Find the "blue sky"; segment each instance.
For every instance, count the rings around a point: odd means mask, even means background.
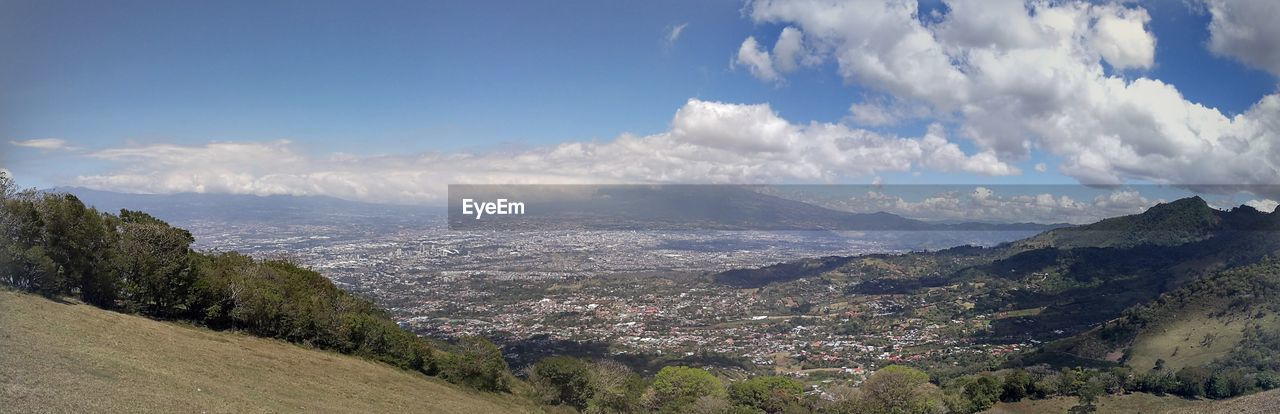
[[[27,186],[84,185],[127,191],[217,191],[263,193],[327,193],[348,198],[378,197],[375,189],[325,190],[323,184],[263,184],[262,176],[317,174],[311,164],[281,173],[261,165],[217,164],[200,176],[220,183],[243,170],[254,183],[244,188],[175,179],[171,170],[147,170],[134,165],[171,146],[196,152],[213,142],[284,145],[286,155],[328,160],[351,156],[366,164],[382,155],[410,165],[419,154],[470,154],[486,162],[575,142],[609,142],[626,132],[640,137],[673,133],[673,116],[693,100],[734,105],[762,105],[798,129],[815,122],[919,141],[935,123],[948,142],[970,157],[989,151],[1010,168],[928,167],[928,159],[911,159],[911,168],[836,168],[816,175],[760,172],[748,181],[819,182],[896,182],[1069,183],[1113,179],[1136,183],[1159,181],[1161,170],[1146,171],[1114,160],[1099,168],[1061,142],[1028,137],[1029,152],[1006,154],[994,139],[966,137],[966,127],[983,121],[945,104],[936,91],[913,95],[842,70],[857,71],[837,58],[842,49],[859,54],[856,44],[884,40],[846,33],[828,33],[801,12],[771,12],[766,5],[727,1],[592,2],[331,2],[0,1],[0,75],[0,164]],[[1249,64],[1250,56],[1211,51],[1209,26],[1215,17],[1244,26],[1210,4],[1171,1],[1119,5],[1093,15],[1140,10],[1150,16],[1143,26],[1154,38],[1154,62],[1119,70],[1108,59],[1096,59],[1104,78],[1153,79],[1175,87],[1186,102],[1216,109],[1229,119],[1276,92],[1277,77],[1266,64]],[[739,55],[745,38],[752,37],[769,53],[785,27],[799,28],[815,61],[773,81],[756,76]],[[863,102],[931,108],[932,113],[880,125],[855,125],[849,105]],[[917,20],[951,20],[952,3],[923,1]],[[1274,165],[1260,179],[1238,171],[1213,175],[1219,183],[1266,184]],[[660,166],[611,179],[663,180]],[[943,46],[955,47],[939,27],[924,25]],[[611,161],[593,158],[587,176]],[[347,175],[368,171],[345,164],[337,168]],[[40,140],[61,140],[59,145],[17,145]],[[1150,138],[1118,135],[1122,145]],[[707,181],[738,181],[718,172]],[[1253,140],[1274,141],[1270,130]],[[1012,133],[1033,136],[1036,126]],[[1060,173],[1058,163],[1079,166]],[[676,26],[684,26],[675,40],[669,37]],[[979,69],[961,69],[975,79]]]

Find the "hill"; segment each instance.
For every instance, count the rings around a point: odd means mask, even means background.
[[[1280,251],[1280,213],[1263,213],[1245,206],[1229,210],[1214,209],[1197,196],[1155,206],[1140,214],[1107,219],[1090,225],[1051,230],[1029,238],[992,248],[964,247],[935,252],[812,259],[753,269],[727,271],[711,276],[715,282],[738,287],[767,287],[781,297],[804,288],[805,279],[834,290],[842,289],[849,295],[907,295],[914,298],[953,292],[971,305],[961,317],[997,316],[977,339],[999,343],[1049,342],[1037,351],[1013,356],[1006,366],[1017,367],[1047,363],[1057,366],[1127,366],[1138,375],[1160,380],[1185,366],[1204,370],[1203,374],[1217,376],[1217,384],[1269,381],[1267,375],[1280,369],[1280,336],[1277,307],[1279,301],[1276,256]],[[1224,386],[1210,396],[1222,398],[1247,392],[1249,387]],[[1197,377],[1198,385],[1209,385],[1210,379]],[[1158,364],[1164,371],[1149,373]],[[1187,392],[1209,394],[1192,388]]]
[[[1199,195],[1165,203],[1158,204],[1139,214],[1110,218],[1092,224],[1050,230],[1031,238],[1013,243],[1013,247],[1021,249],[1048,247],[1063,249],[1083,247],[1131,247],[1143,245],[1174,246],[1208,239],[1226,232],[1273,230],[1280,228],[1280,222],[1274,214],[1263,213],[1249,206],[1243,206],[1227,211],[1212,208]]]
[[[1099,398],[1096,414],[1124,413],[1209,414],[1260,414],[1274,412],[1275,405],[1280,402],[1280,390],[1273,390],[1219,401],[1193,400],[1172,396],[1159,397],[1150,394],[1140,393],[1107,396]],[[1026,400],[1015,403],[1000,403],[983,413],[987,414],[1034,414],[1054,412],[1065,413],[1078,402],[1076,398],[1059,397],[1041,400]]]
[[[80,303],[58,302],[33,295],[0,290],[0,376],[0,406],[16,412],[276,412],[538,412],[512,395],[473,392],[418,373],[360,358],[316,350],[280,341],[205,329],[108,311]]]
[[[1053,349],[1087,358],[1119,360],[1139,370],[1150,370],[1158,364],[1172,371],[1191,366],[1216,365],[1225,368],[1250,367],[1280,368],[1280,297],[1280,261],[1269,259],[1255,264],[1216,273],[1187,284],[1163,295],[1159,299],[1127,310],[1122,316],[1086,333],[1049,345]]]

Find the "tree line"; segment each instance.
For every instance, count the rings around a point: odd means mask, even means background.
[[[426,340],[403,329],[372,301],[342,291],[320,274],[284,260],[260,260],[235,253],[203,253],[192,250],[193,235],[143,212],[126,210],[113,214],[97,211],[70,194],[19,190],[9,176],[0,170],[0,283],[15,289],[55,298],[74,297],[94,306],[166,320],[183,321],[216,329],[229,329],[377,360],[397,367],[441,376],[452,382],[490,391],[506,390],[509,372],[495,345],[481,338],[466,339],[448,352],[436,349]]]

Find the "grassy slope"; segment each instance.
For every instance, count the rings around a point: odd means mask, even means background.
[[[1100,397],[1097,414],[1120,413],[1159,413],[1182,414],[1251,414],[1274,413],[1276,405],[1280,405],[1280,389],[1219,401],[1191,400],[1173,396],[1157,396],[1141,393]],[[1043,400],[1026,400],[1016,403],[999,403],[984,414],[1023,414],[1064,413],[1079,402],[1075,397],[1058,397]]]
[[[1189,400],[1173,396],[1167,396],[1161,397],[1143,393],[1133,393],[1135,394],[1105,396],[1099,399],[1097,406],[1099,414],[1117,413],[1164,413],[1174,410],[1185,410],[1189,413],[1201,412],[1196,410],[1205,409],[1214,405],[1210,402]],[[984,414],[1020,414],[1065,413],[1079,402],[1076,397],[1056,397],[1042,400],[1027,399],[1017,403],[999,403]]]
[[[1251,327],[1249,320],[1238,314],[1216,316],[1203,312],[1192,311],[1181,315],[1177,319],[1161,323],[1139,334],[1130,347],[1131,354],[1128,365],[1142,371],[1153,368],[1157,359],[1164,359],[1167,369],[1176,370],[1186,366],[1206,365],[1221,357],[1234,348],[1244,335],[1244,329]],[[1267,318],[1253,323],[1274,323],[1274,315]]]
[[[1256,414],[1275,413],[1280,405],[1280,389],[1268,391],[1226,400],[1202,407],[1187,408],[1169,411],[1172,414]]]
[[[19,412],[498,412],[536,412],[514,397],[471,392],[429,377],[358,358],[309,349],[284,342],[157,321],[98,309],[89,305],[61,303],[29,295],[0,290],[0,406]]]

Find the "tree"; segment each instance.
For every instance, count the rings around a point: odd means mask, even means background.
[[[1175,377],[1178,385],[1174,391],[1179,396],[1194,398],[1205,396],[1205,383],[1209,380],[1210,374],[1205,368],[1196,366],[1189,366],[1183,368],[1176,373]]]
[[[592,386],[590,365],[580,359],[569,357],[550,357],[541,360],[530,368],[529,382],[542,394],[543,401],[550,404],[559,404],[572,406],[580,410],[585,409],[594,394]]]
[[[117,250],[116,269],[124,286],[124,293],[129,303],[150,314],[169,317],[184,311],[192,299],[192,290],[198,277],[192,265],[190,246],[195,239],[185,230],[175,228],[145,213],[122,209],[118,227],[119,239]]]
[[[977,379],[965,385],[963,392],[965,398],[969,400],[972,412],[977,412],[986,410],[992,407],[999,398],[1002,392],[1000,381],[993,377],[989,376],[979,376]]]
[[[1105,393],[1106,385],[1101,378],[1094,376],[1083,382],[1083,384],[1078,388],[1077,393],[1079,401],[1078,404],[1070,409],[1070,413],[1090,413],[1096,411],[1096,402],[1099,397]]]
[[[44,254],[54,262],[59,270],[56,276],[42,284],[39,292],[50,295],[79,293],[82,299],[93,304],[106,307],[114,305],[116,290],[115,276],[108,264],[114,235],[107,226],[103,216],[93,209],[86,208],[82,202],[72,194],[46,194],[31,202],[36,216],[33,224],[38,230],[38,244],[42,246]]]
[[[471,336],[460,339],[458,352],[448,359],[443,370],[444,377],[451,382],[467,386],[484,391],[496,392],[509,390],[508,378],[509,374],[509,368],[497,346],[483,337]]]
[[[721,382],[707,371],[701,369],[683,366],[668,366],[661,369],[655,376],[651,389],[653,394],[651,405],[660,412],[679,412],[689,406],[702,397],[707,396],[714,396],[723,397],[727,395]]]
[[[591,365],[591,372],[592,388],[594,392],[592,398],[588,402],[586,413],[613,413],[638,411],[640,402],[640,396],[644,392],[645,384],[643,379],[624,364],[611,360],[602,360]]]
[[[0,170],[0,201],[10,199],[17,195],[19,187],[7,171]]]
[[[1262,372],[1257,375],[1256,380],[1258,387],[1264,390],[1274,389],[1280,387],[1280,373],[1274,372]]]
[[[730,401],[734,404],[752,407],[770,413],[781,413],[789,407],[796,406],[803,394],[803,384],[791,378],[775,376],[759,376],[746,380],[733,383],[729,386],[728,393]]]
[[[1002,387],[1000,400],[1006,402],[1017,402],[1027,397],[1028,393],[1027,389],[1030,385],[1031,379],[1028,373],[1021,369],[1015,369],[1006,375]]]
[[[908,414],[933,412],[940,402],[930,396],[924,388],[928,383],[928,375],[922,371],[903,366],[891,365],[878,370],[861,385],[859,411],[873,414],[882,413]]]
[[[1031,383],[1028,389],[1029,394],[1039,399],[1047,398],[1059,394],[1059,379],[1060,375],[1056,373],[1051,373],[1045,375]]]

